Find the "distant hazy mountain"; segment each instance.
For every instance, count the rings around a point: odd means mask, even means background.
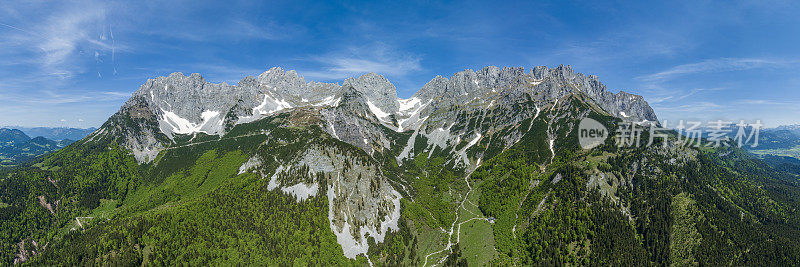
[[[748,147],[744,147],[750,152],[757,155],[767,163],[774,168],[798,174],[800,174],[800,125],[786,125],[773,128],[764,129],[760,133],[759,144],[756,148]]]
[[[62,140],[66,139],[75,140],[79,140],[96,130],[97,129],[93,127],[84,129],[82,128],[53,127],[20,127],[10,126],[6,128],[16,129],[20,130],[30,137],[34,137],[41,136],[53,140]]]
[[[31,138],[22,131],[17,129],[0,128],[0,167],[5,167],[17,165],[37,157],[62,148],[75,141],[69,139],[65,139],[56,141],[40,136]]]
[[[789,126],[781,126],[773,128],[762,128],[758,130],[759,135],[758,139],[757,146],[753,147],[750,145],[755,145],[755,140],[748,141],[742,148],[749,150],[761,150],[784,149],[789,149],[800,146],[800,126],[796,125],[791,125]],[[735,139],[740,127],[733,123],[723,126],[721,130],[725,133],[724,137],[735,141]],[[698,130],[700,130],[703,138],[710,139],[711,138],[711,133],[715,131],[713,127],[703,127]],[[753,127],[747,126],[742,129],[745,134],[748,135],[754,131]],[[686,132],[682,132],[681,133],[686,134]]]
[[[767,129],[763,130],[760,134],[759,141],[759,145],[755,149],[761,150],[768,149],[790,149],[795,147],[800,146],[800,133],[781,127],[777,128]]]
[[[785,125],[779,126],[771,130],[777,130],[775,131],[783,130],[788,131],[797,136],[800,136],[800,125],[796,124],[794,125]]]
[[[0,128],[0,145],[4,146],[9,144],[26,142],[31,139],[28,135],[21,131],[16,129]]]

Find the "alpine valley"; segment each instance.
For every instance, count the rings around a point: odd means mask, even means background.
[[[624,123],[655,125],[659,119],[641,95],[609,92],[596,76],[575,73],[569,66],[524,68],[487,68],[461,71],[448,78],[436,76],[408,99],[400,99],[393,84],[374,72],[336,84],[305,81],[297,72],[273,68],[255,77],[245,77],[235,85],[207,83],[201,75],[176,73],[146,81],[108,121],[90,135],[62,149],[16,167],[0,169],[0,263],[6,264],[61,265],[223,265],[316,266],[551,265],[736,265],[787,266],[800,264],[800,173],[786,168],[775,168],[742,149],[724,146],[696,148],[679,144],[673,131],[649,146],[618,147],[611,136],[594,149],[582,149],[578,143],[578,124],[588,117],[613,130]],[[645,130],[642,139],[655,134]]]

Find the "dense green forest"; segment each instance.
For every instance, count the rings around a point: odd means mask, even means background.
[[[57,150],[70,144],[75,141],[68,139],[60,139],[58,141],[41,136],[35,136],[32,138],[20,130],[16,129],[0,128],[0,168],[11,167],[27,162],[40,156]]]
[[[618,147],[610,140],[591,151],[578,148],[575,126],[581,117],[590,117],[613,129],[620,121],[575,98],[508,128],[495,129],[465,152],[476,165],[463,167],[443,148],[426,149],[427,139],[416,135],[415,156],[400,162],[395,160],[400,151],[386,150],[370,155],[325,133],[313,120],[285,114],[235,126],[223,137],[202,136],[182,137],[150,163],[140,165],[113,137],[80,142],[22,166],[0,170],[0,252],[2,265],[11,264],[23,256],[33,265],[179,265],[337,265],[475,265],[753,265],[786,266],[800,264],[800,191],[797,172],[776,168],[741,150],[733,148],[686,148],[669,142],[649,147]],[[277,160],[303,154],[311,146],[337,147],[346,156],[345,165],[370,164],[377,166],[402,197],[398,230],[389,232],[381,243],[369,236],[368,257],[346,258],[329,221],[328,181],[334,178],[330,172],[307,175],[308,169],[299,169],[279,177],[278,182],[294,179],[318,183],[319,192],[303,201],[281,190],[270,190],[270,178],[281,163]],[[492,127],[494,110],[459,114],[458,125],[483,131]],[[258,152],[268,173],[242,172],[239,168]],[[522,132],[519,141],[507,147],[503,138],[517,132]],[[406,132],[393,137],[407,143],[412,133]],[[458,150],[465,147],[466,140],[452,146]],[[552,152],[547,142],[554,140]]]

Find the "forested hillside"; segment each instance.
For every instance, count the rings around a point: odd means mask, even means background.
[[[133,130],[145,131],[153,126],[137,105],[118,114],[96,133],[61,150],[24,165],[0,171],[0,223],[5,230],[0,237],[4,264],[61,265],[366,265],[406,266],[459,265],[752,265],[785,266],[800,263],[800,190],[796,173],[773,167],[739,148],[690,147],[677,142],[673,131],[649,146],[617,146],[612,135],[596,148],[582,149],[578,143],[578,122],[588,117],[613,130],[626,121],[605,111],[586,93],[572,92],[543,105],[527,94],[515,102],[484,109],[474,108],[470,102],[432,111],[430,116],[452,113],[452,118],[422,134],[422,127],[398,132],[368,110],[360,93],[349,91],[336,107],[295,107],[244,123],[232,124],[220,135],[197,133],[164,137],[156,132],[154,140],[171,140],[149,162],[142,162],[127,146]],[[347,113],[351,128],[331,126],[327,112]],[[342,139],[349,131],[375,131],[362,140]],[[652,133],[645,129],[642,139],[647,140]]]
[[[9,167],[24,163],[35,158],[62,148],[75,141],[67,139],[56,141],[40,136],[32,138],[27,135],[22,131],[14,129],[0,128],[0,168],[5,167]]]

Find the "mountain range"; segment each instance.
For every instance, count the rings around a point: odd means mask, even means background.
[[[759,144],[754,147],[744,147],[750,152],[756,155],[775,168],[796,173],[800,173],[800,126],[796,125],[786,125],[773,128],[768,128],[761,131],[759,138]]]
[[[55,141],[42,136],[31,138],[22,131],[17,129],[0,128],[0,167],[8,167],[17,165],[28,161],[37,157],[62,148],[70,144],[75,141],[68,139],[62,139]]]
[[[40,136],[55,141],[59,141],[67,139],[72,140],[79,140],[90,134],[97,129],[93,127],[87,128],[53,127],[29,127],[11,126],[7,126],[3,128],[15,129],[19,130],[23,132],[27,135],[33,137],[38,137]]]
[[[608,92],[595,76],[586,76],[574,73],[568,65],[552,69],[538,67],[526,74],[522,68],[506,68],[488,67],[476,72],[469,70],[457,73],[449,79],[439,76],[430,81],[409,99],[398,99],[396,89],[385,77],[372,73],[345,80],[342,85],[306,81],[295,72],[273,68],[256,77],[246,77],[236,85],[207,83],[198,73],[187,76],[177,73],[147,81],[109,122],[101,128],[101,132],[113,131],[111,126],[126,126],[124,120],[136,121],[136,127],[115,127],[119,129],[141,128],[143,132],[119,133],[128,137],[125,146],[134,152],[138,161],[147,162],[153,160],[160,150],[177,136],[199,134],[218,136],[223,135],[235,125],[251,122],[287,109],[299,107],[336,107],[342,112],[331,112],[327,109],[320,113],[329,124],[325,130],[343,141],[362,148],[371,154],[375,151],[372,144],[386,142],[386,136],[376,129],[361,129],[368,124],[359,124],[351,115],[361,115],[369,120],[376,119],[379,125],[401,132],[423,128],[425,132],[446,126],[460,111],[476,108],[503,107],[526,101],[538,107],[557,100],[574,92],[580,92],[595,100],[600,107],[614,115],[633,120],[657,121],[655,114],[642,97],[622,92],[615,94]],[[519,90],[497,90],[511,87]],[[459,111],[455,106],[466,106]],[[459,136],[446,134],[445,138]],[[562,81],[571,81],[568,86]],[[341,103],[346,100],[352,103]]]
[[[6,230],[0,238],[4,263],[62,264],[319,265],[699,265],[792,265],[800,262],[800,191],[797,172],[771,166],[746,151],[735,147],[695,148],[676,143],[676,132],[643,132],[643,138],[660,135],[652,146],[617,146],[611,134],[598,146],[586,150],[578,144],[579,124],[588,118],[608,129],[618,129],[621,124],[657,125],[657,115],[642,97],[624,92],[612,93],[595,76],[576,73],[568,66],[531,68],[492,67],[459,72],[448,78],[436,76],[408,99],[400,99],[393,84],[374,72],[335,83],[308,82],[296,72],[273,68],[255,77],[245,77],[235,85],[208,83],[200,74],[173,74],[148,80],[96,131],[72,145],[14,169],[0,170],[0,222]]]

